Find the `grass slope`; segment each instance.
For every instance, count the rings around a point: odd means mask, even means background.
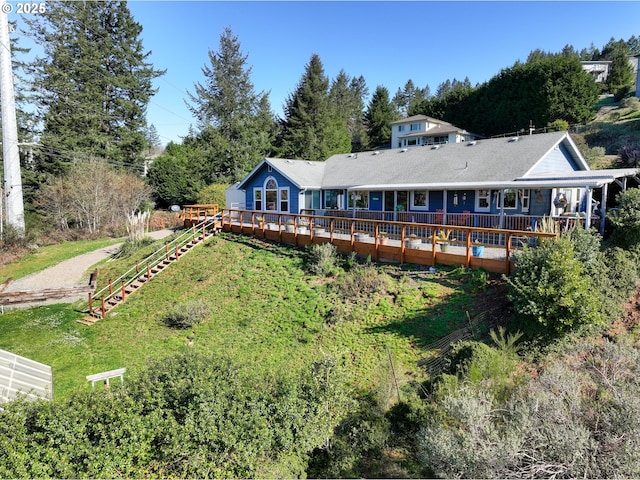
[[[478,297],[470,274],[461,269],[444,269],[434,273],[396,265],[377,266],[375,272],[391,279],[387,287],[361,299],[349,318],[335,323],[327,320],[339,302],[351,302],[359,299],[336,296],[335,284],[345,272],[336,277],[318,277],[307,272],[305,252],[290,247],[263,243],[244,237],[221,234],[183,257],[105,318],[89,328],[74,321],[81,316],[68,305],[58,305],[5,313],[0,318],[0,348],[53,366],[55,396],[66,397],[75,389],[90,388],[85,375],[126,366],[130,375],[153,358],[161,358],[188,348],[223,353],[256,372],[296,372],[324,354],[333,354],[347,364],[355,385],[387,395],[392,385],[389,352],[401,383],[425,379],[427,374],[418,367],[419,360],[435,353],[428,350],[429,344],[466,323],[466,310],[473,316]],[[204,302],[210,313],[204,321],[187,330],[170,329],[162,319],[191,302]],[[134,256],[108,263],[101,271],[100,278],[114,278],[136,261]],[[187,337],[193,338],[193,346],[187,346]]]

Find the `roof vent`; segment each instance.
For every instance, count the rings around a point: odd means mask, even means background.
[[[477,145],[476,144],[477,142],[475,141],[471,141],[466,145],[471,146]]]
[[[379,151],[376,151],[372,152],[372,155],[379,155],[380,153]]]
[[[440,148],[440,145],[435,145],[431,147],[432,150],[436,150]]]
[[[408,151],[408,148],[404,148],[402,149],[401,150],[402,154],[403,153]]]
[[[351,154],[347,154],[349,155],[346,157],[351,158],[355,155],[353,153],[349,153]]]
[[[509,142],[517,142],[519,139],[519,137],[513,137],[509,139]]]
[[[313,165],[315,163],[311,161],[307,161],[307,162],[309,165]]]

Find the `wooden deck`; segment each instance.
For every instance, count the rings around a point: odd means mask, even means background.
[[[306,246],[314,244],[333,243],[341,253],[355,252],[362,256],[368,256],[377,261],[410,263],[433,266],[437,264],[448,265],[462,265],[469,268],[482,268],[490,272],[510,274],[513,268],[512,253],[526,245],[537,245],[543,238],[554,238],[555,234],[527,231],[484,228],[469,226],[388,221],[370,219],[272,213],[232,209],[221,209],[221,226],[223,231],[253,236],[296,246]],[[449,239],[446,243],[438,238],[444,232],[448,232]],[[478,247],[484,247],[482,255],[477,252]]]

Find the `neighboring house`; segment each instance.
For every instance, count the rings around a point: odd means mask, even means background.
[[[581,61],[582,68],[585,72],[590,74],[594,79],[596,83],[605,83],[607,79],[610,72],[612,62],[605,60],[598,61]]]
[[[611,70],[612,61],[602,60],[596,61],[581,61],[582,69],[591,75],[597,83],[606,83]],[[636,96],[640,96],[638,88],[638,78],[637,73],[640,67],[638,62],[640,55],[635,55],[628,58],[629,64],[636,76]]]
[[[377,214],[379,219],[432,223],[452,214],[480,214],[476,219],[484,215],[540,217],[546,215],[574,214],[582,210],[588,220],[592,212],[593,191],[600,188],[600,198],[606,199],[608,185],[617,183],[625,187],[628,177],[639,183],[638,169],[626,169],[591,171],[567,131],[550,133],[429,146],[335,155],[323,162],[276,159],[265,159],[236,187],[245,193],[247,210],[296,213],[312,210],[317,214],[337,215],[346,211],[352,216]]]
[[[449,123],[423,115],[415,115],[391,123],[392,134],[391,141],[391,148],[404,148],[428,145],[437,145],[451,143],[458,143],[476,139],[472,134]]]

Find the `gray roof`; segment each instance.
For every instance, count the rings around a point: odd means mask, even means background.
[[[430,136],[447,135],[451,133],[469,133],[465,130],[457,127],[450,124],[439,124],[435,126],[430,128],[425,131],[421,131],[413,132],[403,135],[399,135],[398,139],[399,138],[404,138],[421,137]]]
[[[275,158],[264,158],[253,170],[238,186],[238,188],[245,188],[245,184],[262,165],[266,163],[278,171],[296,185],[301,188],[321,188],[326,165],[325,162],[296,160]]]
[[[530,170],[561,142],[565,142],[569,147],[575,146],[566,132],[550,133],[518,137],[517,141],[507,138],[490,139],[472,142],[387,150],[377,152],[362,152],[350,157],[344,154],[332,156],[326,161],[327,165],[323,182],[323,188],[346,188],[362,185],[411,185],[478,184],[511,181],[527,176]],[[583,170],[588,168],[576,149],[570,147],[569,151],[575,150],[575,161]]]
[[[438,123],[444,125],[453,125],[449,123],[432,117],[420,114],[409,117],[406,117],[396,121],[389,123],[392,125],[409,122],[416,121],[428,121],[431,123]]]

